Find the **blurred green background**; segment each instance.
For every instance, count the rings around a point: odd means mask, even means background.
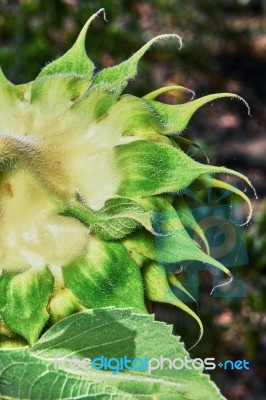
[[[80,29],[90,15],[104,6],[108,24],[100,16],[90,27],[87,42],[87,50],[97,68],[107,67],[127,58],[147,41],[156,35],[164,33],[176,33],[182,36],[184,44],[181,52],[173,39],[154,46],[145,56],[140,65],[138,77],[128,85],[127,92],[137,95],[142,95],[160,86],[179,84],[194,90],[198,96],[216,92],[232,91],[239,94],[247,100],[251,107],[252,118],[248,116],[245,107],[239,102],[225,100],[203,107],[191,121],[186,135],[204,147],[207,152],[211,162],[237,169],[249,177],[256,188],[259,198],[255,205],[253,223],[246,229],[245,236],[249,254],[249,265],[234,267],[234,276],[247,285],[248,295],[242,298],[210,297],[212,281],[208,273],[201,273],[201,291],[199,301],[199,311],[205,327],[204,340],[191,352],[196,357],[214,357],[218,360],[247,358],[251,363],[251,371],[213,371],[212,376],[226,397],[231,400],[262,400],[266,398],[266,206],[264,199],[266,192],[266,139],[265,135],[266,119],[265,107],[266,91],[266,0],[156,0],[152,1],[136,0],[96,0],[92,1],[72,0],[30,0],[10,1],[0,0],[0,63],[7,77],[15,83],[22,83],[33,79],[44,65],[65,52],[74,41]],[[183,335],[185,341],[192,344],[197,335],[196,327],[187,316],[170,308],[154,305],[157,318],[174,323],[178,333]],[[186,99],[186,95],[172,92],[163,96],[162,100],[173,103]],[[199,158],[199,153],[194,152],[190,148],[190,154]]]

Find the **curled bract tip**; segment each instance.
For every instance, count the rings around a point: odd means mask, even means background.
[[[106,18],[106,13],[105,8],[102,8],[98,10],[99,11],[95,13],[91,18],[91,20],[95,19],[96,18],[102,13],[103,14],[103,18],[107,23],[108,21]]]
[[[217,285],[214,286],[211,291],[210,294],[211,295],[213,294],[214,290],[220,287],[223,287],[228,285],[232,283],[233,279],[233,275],[230,273],[228,274],[229,278],[226,280]]]
[[[245,194],[244,192],[239,190],[233,186],[232,185],[228,185],[226,182],[213,180],[212,182],[215,188],[216,187],[225,188],[226,190],[230,190],[231,192],[236,194],[240,196],[247,204],[249,208],[249,212],[247,217],[245,221],[243,223],[239,224],[234,222],[235,225],[239,226],[243,226],[247,225],[250,221],[253,214],[254,205],[250,200]],[[258,198],[255,187],[253,185],[249,179],[244,175],[236,171],[229,169],[225,167],[212,167],[208,165],[206,166],[211,169],[213,170],[209,172],[211,173],[224,173],[232,175],[237,177],[246,182],[253,192],[254,194],[255,200],[259,199]],[[218,181],[218,186],[217,184]]]
[[[233,98],[240,101],[241,102],[245,105],[248,111],[248,116],[252,117],[250,116],[252,116],[251,113],[251,109],[247,101],[242,97],[236,94],[232,94],[232,98]]]
[[[149,42],[154,42],[158,40],[164,39],[167,40],[169,38],[174,38],[178,40],[179,44],[179,49],[177,50],[181,50],[183,46],[182,37],[176,34],[162,34],[157,36]]]
[[[251,202],[245,194],[243,192],[243,198],[245,196],[247,203],[249,207],[249,211],[248,215],[246,219],[243,223],[239,224],[234,222],[234,224],[241,227],[247,225],[251,220],[253,213],[254,207],[254,203],[251,203]],[[255,200],[258,200],[258,198],[256,190],[251,181],[246,177],[245,176],[245,180],[253,192],[254,194]],[[241,174],[235,176],[240,176],[243,180],[243,176],[241,176]]]
[[[106,22],[107,21],[106,16],[105,10],[106,9],[102,8],[94,14],[88,19],[81,32],[80,33],[79,38],[83,40],[84,42],[86,37],[87,31],[92,21],[93,21],[101,14],[103,14],[103,18]]]

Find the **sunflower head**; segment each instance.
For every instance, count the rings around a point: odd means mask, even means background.
[[[239,96],[229,93],[210,95],[181,104],[169,105],[156,100],[157,96],[167,91],[185,89],[179,86],[172,86],[156,90],[141,98],[123,93],[128,81],[136,76],[139,61],[152,44],[161,39],[174,38],[180,46],[181,39],[175,35],[162,35],[151,40],[127,60],[116,66],[94,73],[94,67],[85,50],[85,40],[87,29],[98,13],[88,20],[72,48],[60,58],[45,66],[34,81],[20,85],[12,85],[1,71],[0,80],[0,269],[0,337],[14,337],[13,342],[21,343],[22,338],[32,345],[46,326],[82,309],[110,306],[121,307],[132,307],[135,312],[147,313],[147,300],[169,303],[185,310],[198,322],[202,335],[202,324],[197,315],[173,293],[174,286],[191,299],[191,295],[167,266],[190,260],[209,264],[220,269],[230,277],[229,270],[210,256],[206,237],[194,218],[182,192],[189,185],[194,192],[205,190],[206,185],[232,191],[246,201],[251,208],[249,199],[239,190],[212,177],[214,173],[229,173],[241,178],[250,185],[248,179],[237,172],[195,161],[182,150],[182,133],[199,107],[218,98]],[[200,240],[198,244],[188,233],[189,228],[196,231]]]

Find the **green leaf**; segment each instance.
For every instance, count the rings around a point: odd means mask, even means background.
[[[28,341],[31,345],[36,342],[49,317],[47,309],[49,298],[52,294],[54,285],[54,280],[53,276],[47,267],[40,270],[30,270],[20,273],[12,273],[8,272],[0,276],[0,313],[6,325],[13,331],[19,334]]]
[[[132,306],[136,312],[146,312],[144,301],[143,284],[139,268],[132,259],[123,245],[117,242],[107,242],[94,237],[90,237],[88,251],[86,256],[68,265],[63,268],[63,276],[65,285],[77,298],[84,305],[89,308],[97,308],[106,306],[127,307]]]
[[[94,211],[85,206],[81,203],[68,203],[65,208],[61,211],[60,215],[65,215],[77,218],[82,223],[87,226],[101,238],[105,240],[109,240],[120,239],[134,231],[137,227],[144,226],[147,230],[152,231],[151,218],[151,214],[144,209],[135,201],[131,199],[120,197],[113,198],[106,201],[103,208],[98,211]]]
[[[85,47],[85,42],[87,31],[91,23],[104,9],[100,9],[99,11],[90,17],[84,26],[79,35],[75,43],[70,50],[67,51],[63,56],[47,65],[41,72],[38,77],[42,77],[50,75],[65,74],[70,75],[86,76],[88,80],[92,77],[94,66],[92,62],[88,57]]]
[[[91,229],[96,232],[99,236],[105,240],[120,239],[132,232],[141,225],[145,226],[150,232],[152,229],[150,213],[145,211],[138,203],[131,199],[123,198],[114,198],[106,201],[104,206],[101,210],[94,212],[95,222],[91,225]]]
[[[154,369],[151,373],[147,371],[125,370],[113,375],[111,370],[104,371],[92,369],[85,371],[80,368],[70,369],[68,362],[63,363],[63,357],[84,359],[88,358],[92,359],[102,356],[109,358],[127,356],[129,360],[139,357],[158,358],[162,356],[171,360],[179,358],[191,360],[179,338],[171,335],[171,328],[165,324],[154,321],[152,316],[132,314],[130,310],[109,308],[105,309],[91,310],[74,315],[53,326],[32,349],[8,350],[0,350],[0,390],[2,398],[22,399],[26,400],[39,399],[51,400],[86,399],[92,399],[107,400],[111,398],[118,400],[150,400],[154,399],[181,400],[220,400],[224,399],[217,388],[207,375],[198,370],[185,368],[178,370],[167,368],[167,361],[164,369]]]
[[[140,49],[135,53],[127,60],[116,66],[107,68],[97,73],[94,78],[93,84],[104,83],[111,83],[115,85],[120,88],[120,94],[126,86],[129,80],[135,77],[137,73],[138,64],[141,58],[152,45],[154,43],[159,40],[163,39],[174,38],[178,39],[181,48],[181,40],[179,36],[175,34],[167,34],[163,35],[160,35],[152,39],[148,42]]]

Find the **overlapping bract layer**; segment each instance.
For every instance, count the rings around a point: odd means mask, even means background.
[[[168,88],[163,88],[140,98],[122,94],[129,80],[136,75],[139,60],[156,40],[176,37],[180,44],[180,38],[175,35],[162,35],[150,41],[124,63],[93,74],[94,67],[87,55],[84,46],[87,28],[97,13],[86,24],[73,47],[62,57],[46,66],[32,83],[15,86],[0,74],[0,204],[1,210],[0,249],[0,313],[5,324],[32,344],[36,341],[48,319],[53,322],[85,307],[101,307],[109,305],[119,307],[132,306],[136,312],[145,312],[144,296],[152,301],[167,302],[183,309],[197,320],[202,334],[202,326],[198,316],[174,295],[171,286],[175,286],[191,297],[174,274],[167,273],[164,264],[195,260],[215,266],[230,276],[230,272],[208,254],[208,244],[203,233],[178,193],[198,179],[214,173],[231,173],[251,184],[243,175],[225,168],[202,164],[194,160],[182,151],[175,140],[184,130],[195,111],[208,102],[225,97],[240,97],[229,93],[211,95],[182,104],[166,105],[154,99]],[[172,213],[166,232],[157,232],[153,222],[154,213]],[[199,247],[186,231],[193,228],[205,244],[205,248]],[[155,237],[163,250],[158,257],[154,243]],[[251,206],[249,199],[241,192],[233,188],[233,192],[239,195]],[[213,180],[214,186],[226,188],[226,184]],[[169,90],[181,88],[171,86]],[[175,203],[172,197],[176,193]]]

